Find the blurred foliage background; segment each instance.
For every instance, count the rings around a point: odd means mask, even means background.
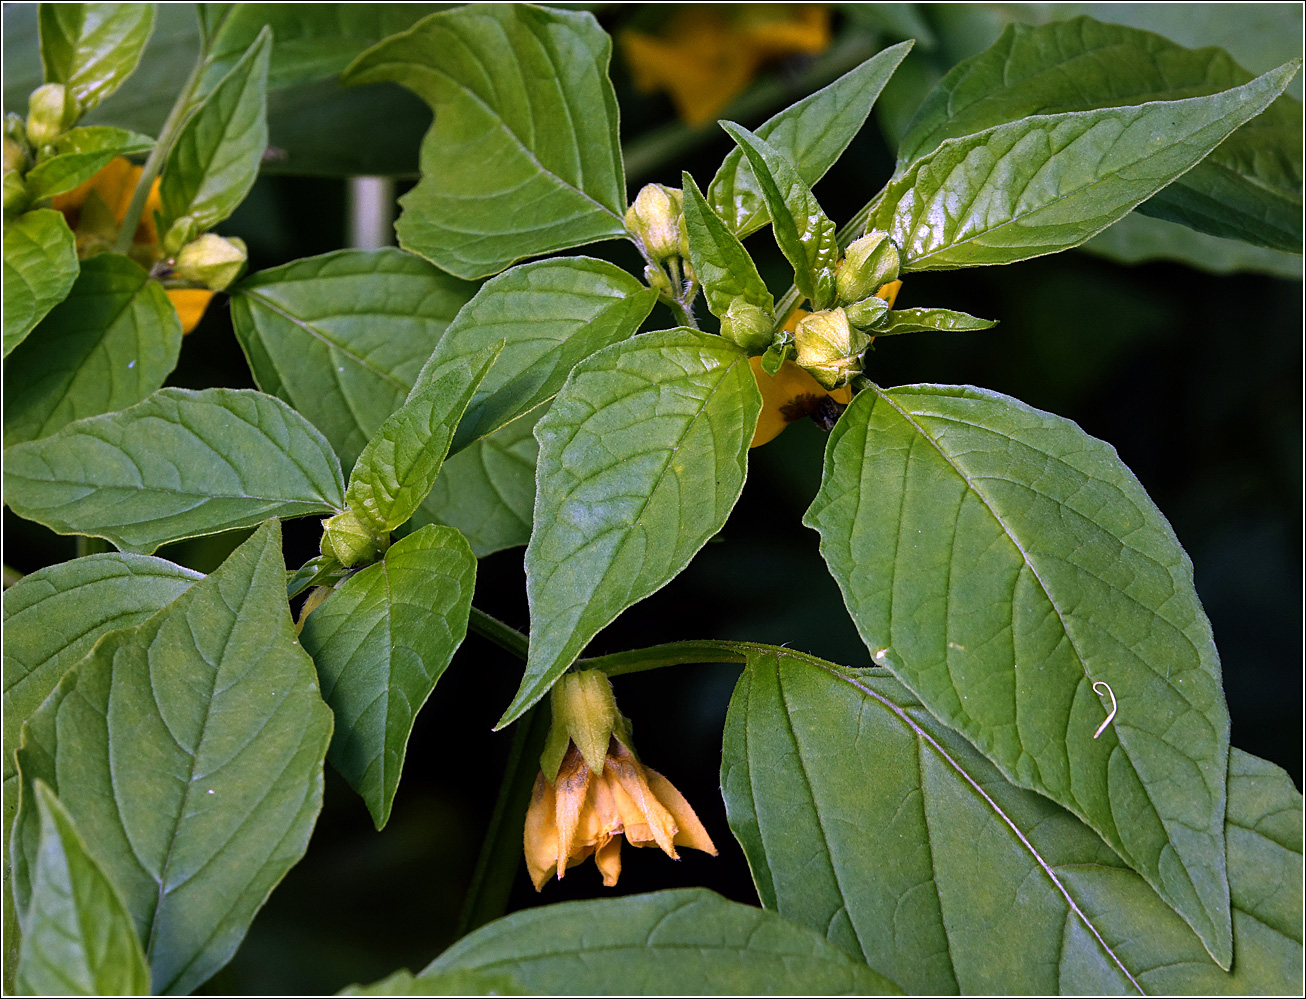
[[[908,276],[898,305],[936,304],[1001,321],[986,333],[899,336],[879,343],[869,372],[880,383],[940,382],[978,384],[1063,415],[1114,446],[1169,519],[1189,554],[1222,659],[1234,745],[1283,765],[1302,786],[1302,262],[1133,216],[1098,240],[1097,253],[1072,252],[1007,267]],[[986,48],[1010,19],[1037,21],[1085,14],[1162,33],[1186,46],[1221,44],[1247,69],[1258,73],[1300,54],[1302,9],[1299,4],[870,4],[756,8],[661,5],[587,5],[617,40],[613,62],[632,195],[647,180],[679,186],[682,167],[704,186],[732,144],[713,122],[726,116],[751,127],[890,43],[913,36],[918,45],[884,93],[869,124],[815,190],[829,216],[842,223],[874,195],[892,171],[892,145],[926,91],[958,60]],[[377,834],[361,801],[328,769],[325,806],[308,854],[271,897],[233,963],[203,988],[207,994],[327,992],[407,966],[416,971],[449,944],[497,789],[510,738],[489,732],[520,677],[520,664],[478,636],[470,636],[416,724],[392,820]],[[870,662],[817,551],[817,537],[798,523],[819,484],[824,434],[806,421],[752,454],[749,483],[726,529],[673,584],[623,615],[592,644],[591,655],[682,638],[734,638],[786,644],[856,667]],[[249,198],[222,229],[247,241],[252,271],[346,246],[347,174],[385,172],[400,177],[397,194],[410,186],[429,113],[415,97],[391,85],[345,90],[333,80],[288,81],[270,101],[272,158]],[[670,777],[693,804],[722,852],[716,860],[692,852],[678,864],[629,848],[618,893],[703,884],[739,901],[756,902],[746,863],[728,831],[718,789],[721,728],[737,668],[707,665],[625,677],[615,687],[647,763]],[[162,5],[154,41],[139,72],[97,117],[155,133],[193,56],[194,24],[189,5]],[[221,295],[183,349],[170,385],[253,387]],[[528,625],[521,548],[482,559],[476,604],[524,631]],[[35,6],[6,4],[5,106],[24,106],[39,64],[27,31]],[[4,512],[4,562],[22,573],[75,556],[75,545]],[[700,64],[714,51],[733,53],[731,65],[700,83],[695,109],[663,90],[638,89],[663,69]],[[511,908],[600,894],[592,866],[535,895],[523,868]],[[203,571],[215,567],[244,536],[230,534],[167,547],[158,554]],[[768,229],[747,240],[767,281],[779,295],[791,277]],[[293,567],[317,552],[318,524],[287,523],[287,562]],[[607,243],[580,251],[641,270],[633,248]],[[654,313],[652,329],[672,325],[669,315]],[[1173,262],[1173,258],[1205,260],[1204,270]]]

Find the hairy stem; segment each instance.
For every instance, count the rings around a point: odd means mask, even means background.
[[[473,606],[471,609],[468,623],[469,629],[487,639],[523,661],[528,659],[528,638],[515,629]]]

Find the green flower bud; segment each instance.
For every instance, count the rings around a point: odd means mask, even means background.
[[[739,297],[733,300],[721,320],[721,335],[753,355],[764,353],[774,339],[774,317],[770,312]]]
[[[164,237],[162,245],[165,253],[171,257],[176,257],[185,246],[196,240],[199,234],[196,220],[191,216],[183,216],[175,221],[168,230]]]
[[[389,538],[380,538],[352,511],[348,510],[323,521],[323,534],[319,549],[323,555],[334,558],[344,567],[349,568],[366,563],[370,564],[380,559],[389,546]]]
[[[247,254],[244,242],[237,238],[225,238],[209,233],[186,245],[177,256],[173,268],[174,273],[184,280],[202,285],[214,291],[221,291],[232,283],[245,265]]]
[[[614,734],[623,742],[629,741],[628,727],[617,708],[611,685],[605,674],[596,669],[564,674],[551,690],[552,723],[541,760],[542,769],[548,777],[555,778],[569,742],[574,742],[591,770],[597,773],[602,771],[611,739]]]
[[[26,149],[7,134],[3,138],[3,169],[6,174],[13,172],[21,174],[26,172],[28,165],[28,159]]]
[[[828,391],[846,384],[853,376],[861,371],[861,355],[869,344],[870,337],[851,327],[844,309],[837,308],[808,315],[799,322],[794,339],[797,352],[795,362],[810,373]]]
[[[871,328],[889,312],[889,303],[883,299],[872,296],[845,308],[845,312],[849,322],[853,327],[864,330]]]
[[[639,193],[625,215],[626,228],[640,240],[648,254],[654,261],[661,261],[680,254],[681,243],[680,220],[682,215],[683,196],[680,190],[657,184],[647,184]]]
[[[62,84],[50,83],[37,88],[30,96],[29,113],[26,123],[27,140],[35,147],[41,147],[54,141],[76,118],[76,105]]]
[[[656,291],[670,293],[672,285],[670,279],[660,266],[647,265],[644,274],[646,283]]]
[[[897,278],[900,262],[897,247],[884,231],[875,231],[860,238],[850,245],[837,269],[836,286],[839,301],[845,303],[859,302],[874,294],[881,286]]]

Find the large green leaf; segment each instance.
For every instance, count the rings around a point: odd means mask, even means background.
[[[9,834],[18,805],[17,771],[13,753],[18,747],[21,726],[52,691],[65,672],[80,659],[110,630],[138,625],[203,576],[161,559],[135,555],[99,554],[51,566],[26,575],[3,593],[4,660],[3,727],[3,816],[2,820],[4,885],[4,962],[10,970],[18,964],[17,937],[9,885]]]
[[[898,153],[898,172],[947,139],[972,134],[1031,115],[1044,115],[1206,95],[1249,82],[1253,77],[1219,48],[1189,50],[1150,32],[1081,18],[1034,27],[1010,25],[992,48],[955,66],[923,103]],[[1280,250],[1300,253],[1302,238],[1302,111],[1300,103],[1285,95],[1236,131],[1193,169],[1139,207],[1141,212],[1186,223],[1212,235],[1244,239]]]
[[[608,899],[550,905],[518,912],[488,925],[453,944],[417,978],[463,970],[505,972],[532,993],[562,995],[626,994],[631,995],[756,995],[901,994],[891,981],[824,941],[820,934],[766,911],[731,902],[704,889],[693,888]]]
[[[1302,257],[1247,244],[1243,242],[1211,236],[1178,224],[1132,212],[1077,249],[1121,263],[1133,264],[1158,260],[1175,261],[1217,274],[1245,271],[1262,273],[1282,278],[1301,281],[1303,272]]]
[[[738,238],[709,205],[689,173],[682,174],[684,219],[690,258],[694,272],[701,284],[708,307],[715,316],[723,317],[734,302],[741,300],[769,313],[774,313],[774,299],[758,272],[756,266]]]
[[[104,254],[83,262],[70,294],[46,316],[33,335],[15,350],[5,364],[4,446],[50,436],[74,420],[120,410],[140,402],[161,386],[178,361],[182,339],[181,322],[163,289],[138,263],[117,254]]]
[[[117,89],[136,67],[153,28],[155,5],[151,3],[46,3],[39,5],[40,47],[46,82],[62,83],[83,113],[93,108]]]
[[[477,558],[503,549],[527,544],[531,531],[538,446],[532,433],[546,407],[538,407],[535,411],[508,424],[489,436],[479,439],[445,461],[430,493],[413,518],[413,527],[434,523],[455,527],[465,536]]]
[[[339,463],[327,442],[309,423],[279,400],[251,390],[212,389],[203,391],[164,389],[127,410],[75,422],[50,437],[9,448],[5,453],[4,496],[13,511],[59,532],[103,536],[124,550],[146,553],[169,541],[254,525],[271,516],[295,517],[343,509],[344,482]]]
[[[909,40],[887,48],[822,89],[773,116],[756,129],[754,133],[791,159],[800,177],[808,186],[814,185],[838,159],[864,123],[882,89],[913,45]],[[707,199],[719,217],[741,238],[765,226],[771,217],[752,167],[744,158],[741,149],[735,148],[726,156],[708,188]]]
[[[1297,64],[1287,64],[1244,85],[1213,95],[1119,107],[1033,116],[946,141],[897,176],[875,202],[867,227],[887,230],[901,251],[904,270],[926,270],[1008,263],[1073,247],[1105,228],[1200,161],[1233,130],[1266,108],[1297,70]]]
[[[316,664],[325,700],[335,714],[336,726],[328,759],[364,799],[378,830],[386,824],[401,774],[409,735],[417,714],[465,636],[475,580],[476,561],[465,539],[451,527],[428,526],[392,544],[382,560],[351,576],[306,618],[299,640]]]
[[[840,256],[834,223],[828,218],[795,167],[780,150],[734,123],[723,122],[722,126],[735,141],[752,168],[759,188],[768,207],[777,244],[795,271],[794,282],[804,297],[811,300],[817,309],[825,308],[833,301],[834,283],[834,267]]]
[[[42,209],[25,213],[6,226],[3,236],[3,357],[7,356],[23,341],[42,318],[67,295],[73,285],[79,270],[74,237],[61,213],[48,209]]]
[[[565,257],[520,265],[486,283],[451,323],[417,383],[455,359],[476,353],[498,342],[505,343],[498,362],[480,386],[459,427],[451,449],[457,451],[552,398],[579,361],[602,348],[633,336],[656,302],[656,293],[611,263],[586,257]]]
[[[242,57],[188,119],[167,157],[160,181],[161,221],[159,232],[163,237],[175,222],[184,218],[192,221],[196,233],[206,230],[228,217],[244,198],[255,181],[268,141],[266,94],[272,37],[269,29],[264,29]]]
[[[507,996],[527,994],[511,976],[502,973],[461,970],[426,974],[418,979],[408,970],[400,970],[370,985],[352,985],[340,991],[338,996],[415,996],[419,995],[466,996]]]
[[[153,145],[153,139],[123,129],[106,126],[88,126],[69,130],[61,135],[42,152],[40,160],[24,177],[28,195],[33,201],[52,197],[71,190],[91,178],[115,157],[147,153]]]
[[[348,507],[380,536],[387,535],[409,519],[429,494],[447,454],[457,426],[472,397],[501,352],[501,341],[472,354],[460,355],[440,367],[438,373],[414,387],[408,399],[384,423],[364,449],[352,471],[345,496]]]
[[[1085,820],[1191,924],[1223,967],[1231,960],[1223,829],[1229,724],[1210,627],[1193,587],[1191,563],[1165,519],[1112,449],[1068,421],[985,390],[947,386],[908,386],[885,391],[874,385],[856,398],[830,434],[821,489],[804,520],[821,533],[821,550],[876,665],[888,666],[940,719],[964,734],[1015,783],[1041,791]],[[1096,732],[1112,704],[1100,684],[1106,683],[1119,710],[1098,738]]]
[[[387,417],[403,403],[421,368],[438,343],[446,327],[475,291],[475,287],[441,272],[422,259],[391,247],[372,251],[345,250],[300,260],[253,275],[232,288],[231,308],[234,328],[259,388],[288,402],[321,431],[349,468]]]
[[[422,143],[422,182],[401,200],[405,210],[396,227],[401,245],[462,278],[489,276],[525,258],[624,234],[625,195],[615,96],[606,74],[612,42],[590,14],[511,4],[467,6],[432,16],[361,55],[341,77],[348,84],[395,81],[414,91],[435,109],[435,122]]]
[[[1234,973],[1220,970],[1182,919],[1082,823],[1038,794],[1013,787],[961,737],[937,722],[900,683],[881,671],[847,670],[796,652],[753,652],[730,705],[723,752],[722,781],[729,819],[744,849],[765,905],[814,929],[915,993],[1012,994],[1292,994],[1301,990],[1301,797],[1279,769],[1236,751],[1231,758],[1227,825],[1234,932]]]
[[[595,635],[622,611],[667,584],[724,524],[744,485],[747,453],[760,409],[760,397],[746,354],[721,338],[684,328],[642,335],[594,354],[576,368],[535,431],[540,445],[534,530],[526,554],[527,590],[531,614],[530,654],[522,684],[499,725],[510,722],[546,693]]]
[[[25,914],[21,962],[17,974],[18,993],[24,995],[150,995],[150,974],[133,923],[115,888],[90,855],[69,814],[43,781],[35,784],[39,829],[29,905]]]
[[[38,778],[51,786],[80,828],[96,830],[90,853],[121,893],[149,959],[154,992],[186,993],[227,962],[270,891],[303,853],[321,804],[322,765],[331,732],[331,713],[321,701],[312,663],[297,643],[286,600],[280,527],[275,521],[261,527],[218,568],[142,625],[108,635],[63,680],[25,727],[19,762],[24,786],[15,836],[15,894],[20,913],[30,901],[38,838],[32,786]]]

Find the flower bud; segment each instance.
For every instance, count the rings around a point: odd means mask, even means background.
[[[20,144],[7,134],[3,138],[3,169],[6,174],[13,172],[21,174],[26,172],[28,161],[27,153]]]
[[[625,215],[626,228],[640,240],[650,257],[657,262],[680,254],[681,243],[680,220],[682,214],[683,196],[680,190],[657,184],[647,184],[639,193]]]
[[[837,269],[836,286],[839,301],[845,304],[859,302],[872,295],[883,285],[896,279],[900,263],[897,248],[885,232],[876,230],[851,243]]]
[[[601,773],[613,735],[630,750],[629,722],[618,711],[610,682],[600,670],[583,670],[564,674],[551,690],[552,723],[541,760],[542,771],[552,783],[570,743],[574,743],[592,771]]]
[[[873,296],[846,307],[844,311],[851,326],[863,330],[871,328],[886,315],[889,310],[889,303],[881,298]]]
[[[721,321],[720,334],[752,355],[761,354],[769,347],[773,339],[774,316],[768,311],[747,301],[741,297],[733,299]]]
[[[232,283],[245,265],[247,254],[244,242],[237,238],[224,238],[208,232],[184,246],[176,258],[173,268],[174,273],[184,280],[203,285],[213,291],[221,291]]]
[[[652,265],[646,265],[644,274],[646,283],[656,291],[670,293],[672,285],[670,279],[660,266]]]
[[[35,147],[41,147],[54,141],[76,117],[76,106],[62,84],[50,83],[37,88],[30,96],[29,113],[26,123],[27,140]]]
[[[171,257],[175,257],[189,244],[197,239],[199,226],[193,216],[187,215],[176,220],[170,227],[164,237],[162,245],[165,254]]]
[[[323,534],[319,549],[323,555],[334,558],[344,567],[349,568],[365,563],[375,562],[384,554],[389,545],[389,538],[380,538],[352,511],[348,510],[323,521]]]
[[[796,363],[811,374],[827,390],[847,384],[851,377],[861,371],[861,355],[871,341],[869,337],[850,326],[846,313],[841,307],[807,316],[800,321],[795,333]]]

